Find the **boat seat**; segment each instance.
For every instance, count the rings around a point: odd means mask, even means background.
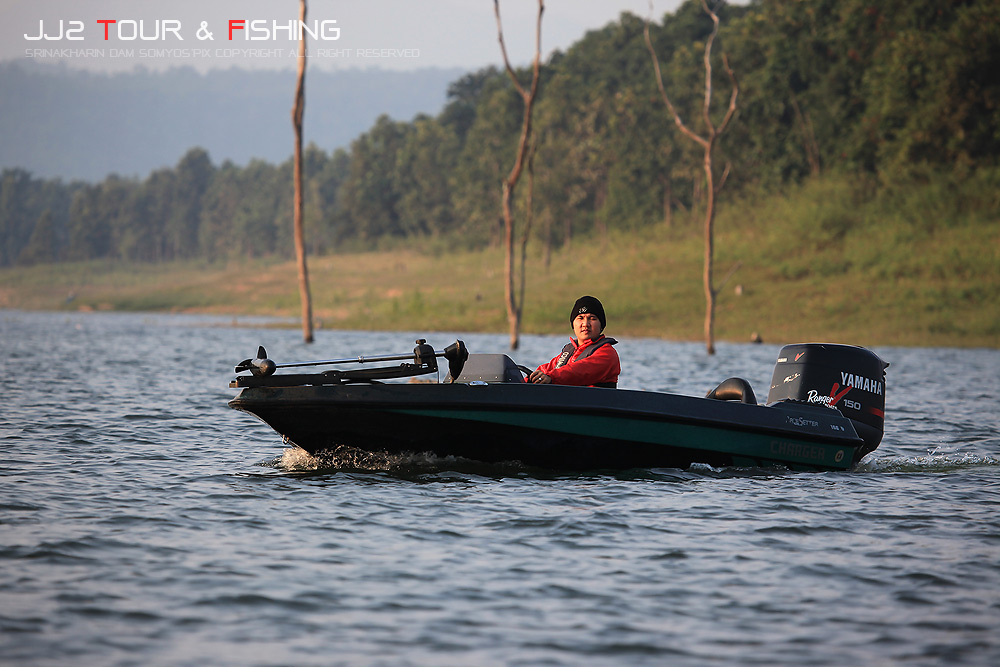
[[[746,404],[757,405],[757,400],[750,384],[745,379],[733,377],[725,380],[712,390],[706,394],[706,398],[730,401],[739,401]]]
[[[467,384],[473,382],[500,383],[520,383],[524,382],[524,377],[513,360],[505,354],[470,354],[458,378],[454,382]]]

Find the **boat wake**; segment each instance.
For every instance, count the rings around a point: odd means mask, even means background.
[[[313,455],[298,447],[287,448],[270,465],[285,472],[295,473],[325,471],[350,471],[406,473],[432,473],[444,471],[465,472],[488,475],[507,475],[524,471],[527,467],[516,461],[497,464],[489,464],[454,456],[438,456],[430,452],[391,453],[384,451],[370,451],[343,445],[318,452]]]
[[[992,456],[967,452],[963,453],[939,453],[935,450],[923,456],[869,456],[858,463],[854,470],[858,472],[890,473],[905,472],[946,472],[973,467],[1000,466],[1000,459]]]
[[[401,475],[452,472],[498,477],[514,475],[537,474],[542,472],[519,462],[487,463],[455,456],[438,456],[431,452],[392,453],[385,451],[371,451],[344,445],[311,454],[296,446],[286,448],[277,458],[262,464],[287,473],[340,472],[388,472]],[[1000,466],[1000,458],[973,452],[943,452],[933,450],[924,455],[914,456],[898,455],[868,456],[851,469],[853,473],[946,472],[977,467]],[[671,470],[671,472],[697,476],[763,474],[769,475],[779,472],[790,472],[782,466],[758,468],[718,467],[695,463],[687,470]]]

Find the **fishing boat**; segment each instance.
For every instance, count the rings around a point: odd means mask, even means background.
[[[736,377],[726,379],[702,397],[626,389],[531,384],[524,380],[530,370],[518,365],[506,354],[471,354],[460,340],[439,351],[420,339],[411,353],[276,364],[261,346],[255,358],[241,361],[229,387],[241,389],[228,406],[257,416],[290,443],[315,456],[342,446],[389,454],[422,453],[492,463],[508,462],[554,470],[584,470],[650,468],[688,468],[696,463],[717,467],[784,467],[794,470],[847,470],[877,448],[883,436],[886,362],[864,347],[813,343],[786,345],[779,353],[766,403],[759,405],[749,381]],[[438,359],[447,360],[448,374],[442,381],[419,381],[419,377],[439,372]],[[339,367],[320,372],[301,373],[298,369],[330,365]]]

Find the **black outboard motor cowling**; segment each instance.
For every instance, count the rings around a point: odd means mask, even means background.
[[[768,405],[786,399],[822,405],[837,409],[854,423],[855,429],[866,444],[857,458],[877,449],[883,435],[885,398],[885,369],[890,365],[868,349],[854,346],[810,343],[787,345],[781,349],[774,370],[767,400]]]

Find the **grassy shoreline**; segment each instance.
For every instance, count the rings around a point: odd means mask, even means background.
[[[759,203],[730,202],[718,218],[716,239],[717,341],[747,342],[755,332],[769,343],[820,341],[876,346],[1000,347],[1000,227],[995,219],[970,218],[953,224],[935,214],[932,224],[915,211],[885,210],[885,203],[858,203],[847,185],[831,182],[816,184],[796,196]],[[538,243],[530,244],[522,333],[569,333],[565,313],[575,298],[589,292],[605,303],[612,335],[703,341],[702,241],[697,220],[631,232],[609,232],[606,237],[580,238],[553,253],[550,267],[544,268]],[[409,248],[308,258],[316,326],[336,329],[507,332],[503,295],[503,252],[499,248],[443,253]],[[0,309],[68,311],[148,311],[298,318],[300,310],[295,262],[256,260],[215,265],[192,263],[131,265],[95,262],[0,269]]]
[[[975,289],[962,281],[939,280],[930,285],[916,277],[896,279],[888,290],[868,281],[864,275],[841,274],[836,281],[816,277],[782,278],[779,268],[721,260],[720,273],[742,263],[719,293],[715,334],[720,341],[747,342],[754,333],[773,343],[813,340],[874,346],[1000,347],[996,284]],[[317,257],[309,261],[316,326],[336,329],[507,332],[503,296],[502,251],[492,250],[437,257],[401,250]],[[0,308],[24,310],[162,312],[289,318],[296,323],[300,310],[294,262],[259,262],[223,266],[169,265],[59,265],[0,271]],[[568,333],[563,311],[582,293],[594,293],[605,302],[614,335],[702,341],[704,307],[697,242],[670,244],[671,260],[658,260],[659,243],[633,244],[556,253],[548,272],[537,257],[530,261],[523,333]],[[616,262],[595,281],[576,281],[571,267],[602,261],[597,255],[615,255]],[[978,299],[992,288],[994,296],[989,304]]]

